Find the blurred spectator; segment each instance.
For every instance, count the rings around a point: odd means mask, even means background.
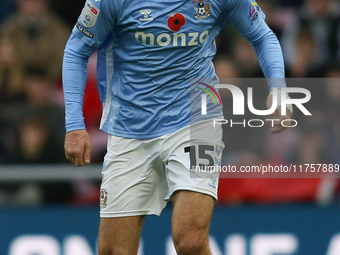
[[[235,38],[235,41],[233,45],[233,56],[236,63],[239,68],[240,76],[240,77],[244,78],[263,77],[265,77],[264,76],[260,67],[257,56],[254,50],[247,40],[240,35]]]
[[[313,111],[313,118],[307,120],[302,124],[300,138],[299,142],[297,147],[290,152],[290,158],[288,163],[299,164],[322,164],[331,163],[331,152],[329,147],[328,149],[327,142],[325,132],[325,119],[322,112]]]
[[[37,69],[28,69],[25,78],[26,95],[27,99],[21,103],[8,109],[6,117],[15,129],[18,130],[18,142],[19,148],[18,153],[23,152],[18,157],[20,162],[49,163],[53,163],[64,162],[63,144],[64,134],[64,109],[58,105],[54,104],[52,100],[53,96],[52,83],[43,70]],[[31,155],[27,157],[26,153],[39,154],[39,157]],[[48,156],[42,157],[41,153],[48,153]],[[30,151],[25,151],[27,149]]]
[[[27,69],[25,78],[26,90],[26,94],[27,100],[22,105],[18,105],[19,109],[20,109],[18,114],[26,115],[26,112],[36,112],[45,118],[50,123],[49,125],[54,136],[63,140],[64,136],[64,109],[53,102],[55,91],[53,86],[53,82],[48,76],[44,69],[36,69]]]
[[[3,0],[1,1],[0,16],[0,25],[13,11],[14,13],[15,7],[15,0]]]
[[[269,0],[260,0],[258,1],[257,1],[263,12],[265,13],[266,17],[266,22],[268,25],[273,31],[275,35],[279,38],[280,38],[282,33],[282,29],[283,29],[280,23],[279,24],[278,14],[280,11],[275,3],[275,1]]]
[[[9,121],[0,115],[0,164],[11,162],[14,162],[15,160],[14,158],[15,152],[16,136],[13,125],[10,124]]]
[[[17,98],[18,99],[22,97],[24,93],[23,79],[23,72],[22,63],[19,57],[16,53],[11,40],[7,37],[2,37],[0,40],[0,104],[2,105],[15,102]]]
[[[282,39],[285,58],[288,64],[291,65],[294,60],[294,56],[300,52],[301,48],[296,46],[300,46],[294,43],[298,35],[301,30],[309,29],[311,32],[315,43],[314,54],[314,60],[317,65],[321,66],[331,60],[340,58],[340,21],[338,1],[330,0],[305,0],[300,12],[295,21],[289,26],[286,29]]]
[[[29,66],[40,68],[47,68],[48,75],[53,79],[59,78],[61,74],[61,68],[63,52],[69,33],[67,26],[52,12],[49,9],[47,0],[17,0],[18,11],[14,14],[5,22],[1,28],[1,35],[10,38],[15,50],[15,52],[21,61],[25,68]]]
[[[295,50],[296,48],[295,54],[292,58],[292,62],[288,70],[287,75],[296,78],[311,77],[312,75],[313,69],[316,65],[315,60],[315,45],[313,35],[308,27],[302,27],[298,33],[294,42]]]
[[[59,163],[64,161],[64,156],[61,149],[57,147],[53,140],[53,133],[50,132],[49,126],[47,121],[41,117],[32,115],[33,116],[27,116],[20,124],[18,139],[19,150],[17,152],[16,163],[24,164],[28,164],[32,163],[36,164],[43,163],[47,164],[50,163]]]
[[[326,110],[328,117],[328,123],[329,130],[328,128],[329,141],[332,146],[334,153],[334,161],[338,164],[340,164],[340,105],[340,64],[332,64],[326,72],[325,77],[329,79],[326,80],[326,92],[329,100],[327,100],[328,106]]]
[[[327,68],[325,73],[325,77],[328,78],[340,78],[340,62],[333,62],[335,63],[330,63]],[[335,101],[339,101],[339,92],[337,88],[335,96],[334,97],[332,93],[329,93],[329,96],[333,99],[335,99]],[[335,89],[335,87],[339,87],[338,88],[340,87],[337,83],[338,86],[336,86],[336,83],[335,83],[332,85],[327,87],[333,87],[331,88]],[[336,81],[338,80],[333,80]]]

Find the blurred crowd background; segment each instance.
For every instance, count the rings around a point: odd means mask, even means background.
[[[25,166],[35,164],[67,164],[63,151],[64,129],[64,111],[61,78],[61,68],[64,47],[79,14],[84,4],[84,0],[2,0],[0,11],[0,167],[15,165],[25,170]],[[279,39],[283,49],[286,67],[286,77],[291,78],[317,78],[321,82],[312,82],[305,87],[311,91],[313,98],[308,107],[313,113],[313,118],[304,118],[297,113],[294,117],[299,120],[299,126],[274,137],[267,129],[234,128],[226,130],[224,140],[226,146],[222,163],[236,165],[270,163],[274,164],[303,163],[317,163],[340,164],[340,86],[339,82],[340,74],[340,3],[336,0],[258,0],[258,3],[267,16],[266,20]],[[238,205],[245,203],[316,203],[326,205],[338,202],[338,181],[334,179],[222,179],[220,183],[220,204]],[[218,51],[214,61],[218,76],[224,78],[258,78],[263,77],[255,52],[245,39],[231,26],[226,26],[216,41]],[[85,204],[99,203],[99,183],[90,181],[80,183],[31,183],[9,184],[5,182],[0,182],[0,204],[6,204],[11,196],[20,194],[27,189],[36,190],[37,198],[26,203],[62,203]],[[86,125],[92,139],[92,163],[101,163],[106,151],[106,134],[98,130],[101,113],[101,105],[96,87],[96,52],[90,59],[87,86],[84,99],[84,114]],[[223,94],[226,120],[230,111],[230,94]],[[258,93],[259,97],[254,100],[264,105],[268,93],[267,88],[263,85],[263,93]],[[85,189],[92,192],[90,197],[87,192],[78,192]]]

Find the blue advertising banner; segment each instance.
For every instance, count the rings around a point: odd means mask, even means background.
[[[217,207],[214,213],[211,228],[210,246],[214,255],[280,255],[284,254],[315,255],[340,255],[340,207],[332,207],[322,208],[314,206],[245,206],[241,207]],[[0,255],[95,255],[99,220],[99,208],[73,207],[44,207],[40,208],[0,208]],[[147,217],[143,230],[139,255],[176,255],[171,238],[171,207],[167,207],[160,217],[152,216]]]

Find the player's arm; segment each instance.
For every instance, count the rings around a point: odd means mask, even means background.
[[[267,99],[267,105],[268,109],[272,106],[273,96],[272,91],[275,86],[278,90],[278,107],[275,113],[271,115],[277,115],[279,120],[274,122],[274,126],[271,130],[272,133],[279,133],[287,129],[281,125],[282,121],[286,119],[290,119],[292,114],[292,105],[287,106],[287,115],[281,115],[281,88],[286,87],[284,66],[284,62],[281,47],[277,38],[270,28],[266,25],[265,32],[264,30],[262,36],[260,36],[255,40],[250,42],[258,56],[259,62],[265,76],[268,80],[270,93]],[[287,121],[287,125],[291,125],[289,121]]]
[[[112,31],[115,24],[115,10],[112,1],[100,1],[98,2],[87,0],[84,8],[78,20],[66,45],[63,62],[63,86],[65,102],[66,128],[66,133],[64,146],[66,158],[76,165],[81,166],[90,163],[90,148],[91,146],[90,139],[85,127],[83,115],[83,99],[87,75],[87,66],[88,60],[91,55],[105,40]]]
[[[280,91],[282,87],[286,87],[285,76],[284,62],[281,47],[277,38],[275,35],[265,22],[265,16],[255,1],[249,0],[224,0],[226,4],[227,17],[248,41],[253,47],[258,57],[259,62],[264,74],[268,81],[270,93],[275,86]],[[284,117],[280,115],[280,120],[274,123],[275,127],[271,129],[272,134],[281,132],[285,129],[280,123],[285,119],[291,119],[292,108],[288,107],[287,113]],[[272,102],[272,94],[269,94],[267,101],[267,107],[270,107]],[[280,114],[280,107],[279,105],[275,113]]]
[[[66,133],[64,146],[66,158],[76,165],[81,166],[90,163],[90,150],[91,146],[90,139],[85,127],[83,112],[83,99],[87,75],[87,66],[88,60],[95,48],[89,46],[76,36],[72,34],[66,45],[63,62],[63,86],[65,105],[65,113]]]

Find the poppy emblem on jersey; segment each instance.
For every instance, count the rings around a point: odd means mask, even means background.
[[[193,0],[195,15],[194,15],[196,19],[204,19],[210,16],[210,5],[209,0]]]
[[[173,31],[179,31],[182,26],[186,23],[186,19],[185,18],[182,14],[178,13],[175,14],[175,15],[168,18],[167,23],[168,27]]]
[[[101,189],[100,192],[100,208],[106,208],[107,206],[107,197],[108,193],[106,189]]]

